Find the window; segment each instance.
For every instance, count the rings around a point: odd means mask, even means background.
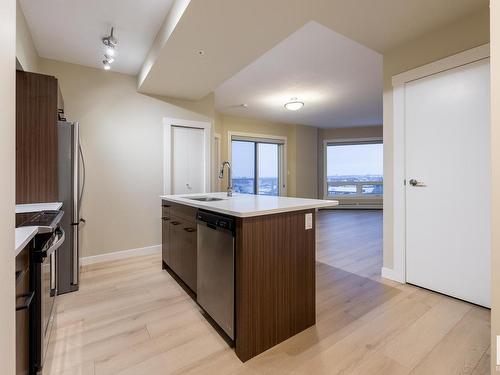
[[[364,142],[326,142],[326,165],[325,169],[326,175],[326,183],[325,198],[356,198],[381,197],[383,193],[383,145],[381,141],[368,141]]]
[[[232,183],[234,192],[245,194],[253,194],[277,196],[282,194],[285,186],[282,174],[284,169],[283,163],[284,157],[284,140],[278,139],[268,139],[237,136],[232,136],[231,141],[232,167]]]

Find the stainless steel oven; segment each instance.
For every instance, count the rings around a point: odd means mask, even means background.
[[[33,262],[32,280],[35,294],[33,310],[31,316],[32,327],[33,325],[32,346],[33,372],[37,372],[41,370],[43,366],[48,345],[54,322],[56,309],[58,264],[57,259],[57,249],[61,246],[65,239],[65,234],[63,228],[57,227],[54,232],[37,235],[34,241],[35,245],[32,258]]]
[[[60,223],[64,211],[45,211],[35,214],[22,224],[22,226],[38,226],[38,233],[34,239],[34,245],[31,253],[30,282],[34,295],[32,307],[30,311],[30,326],[33,327],[30,333],[30,356],[31,368],[30,373],[36,374],[42,370],[56,312],[56,300],[58,292],[57,278],[58,268],[58,261],[57,252],[65,240],[65,233]]]

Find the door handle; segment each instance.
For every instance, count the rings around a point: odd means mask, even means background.
[[[196,229],[188,227],[186,228],[182,228],[186,231],[189,232],[189,233],[197,231],[196,230]]]
[[[164,221],[167,221],[171,219],[168,217],[162,217],[163,222]]]
[[[422,182],[415,179],[410,179],[409,182],[410,185],[414,187],[425,187],[426,185]]]
[[[180,223],[181,222],[173,221],[170,223],[173,225],[179,225]]]

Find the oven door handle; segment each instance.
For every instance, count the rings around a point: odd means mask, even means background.
[[[61,246],[65,239],[65,232],[63,228],[59,228],[56,230],[56,234],[57,232],[59,238],[46,250],[46,256],[49,256],[56,250]]]

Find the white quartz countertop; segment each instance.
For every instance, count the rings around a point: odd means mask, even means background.
[[[15,228],[15,251],[14,255],[17,256],[21,251],[31,240],[36,235],[38,231],[38,227],[34,226],[28,226],[24,227],[19,227]]]
[[[20,204],[16,205],[16,211],[15,209],[16,214],[19,213],[26,213],[37,212],[53,210],[60,210],[63,204],[62,202],[52,202],[50,203],[42,203],[24,204]]]
[[[225,192],[223,193],[207,193],[175,195],[162,195],[161,199],[168,201],[225,214],[237,217],[246,217],[259,216],[294,211],[330,207],[338,205],[338,201],[332,200],[325,200],[269,196],[257,195],[235,194],[229,198]],[[189,199],[191,197],[204,197],[206,196],[220,198],[223,200],[206,202]]]

